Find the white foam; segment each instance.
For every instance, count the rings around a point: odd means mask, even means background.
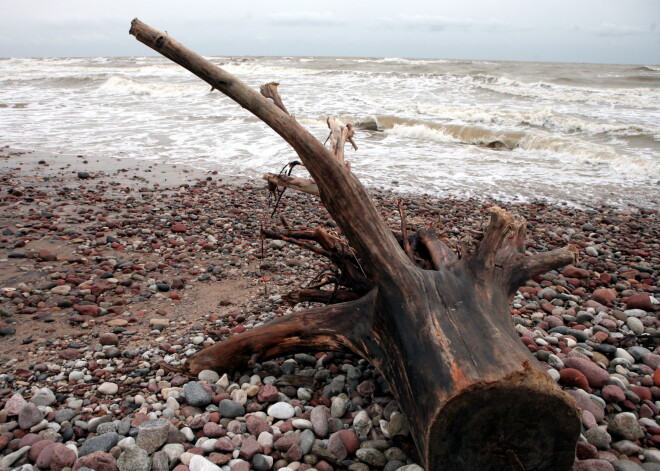
[[[551,107],[545,107],[523,110],[480,107],[475,108],[423,104],[417,104],[414,108],[423,113],[429,114],[444,118],[468,123],[490,125],[514,128],[522,126],[532,126],[567,133],[608,134],[616,136],[631,136],[643,134],[660,134],[660,126],[652,126],[648,124],[632,123],[619,123],[603,122],[587,119],[583,117],[557,112]]]
[[[579,87],[552,84],[539,64],[506,64],[506,72],[516,79],[501,77],[502,63],[394,58],[250,58],[212,57],[213,61],[254,87],[272,80],[283,83],[280,89],[286,107],[322,142],[327,135],[326,115],[337,115],[343,122],[356,124],[358,152],[348,151],[356,174],[375,185],[391,186],[391,180],[399,181],[398,189],[479,196],[485,194],[511,198],[534,198],[539,191],[565,201],[596,200],[613,196],[634,202],[660,198],[660,186],[654,184],[660,174],[660,107],[657,103],[658,89],[638,87],[639,83],[632,79],[630,88],[619,87],[624,77],[641,74],[628,66],[584,66],[596,84]],[[0,131],[5,143],[17,147],[83,153],[110,157],[123,156],[188,163],[229,174],[258,177],[265,171],[277,170],[297,156],[277,135],[243,109],[183,69],[162,58],[42,59],[0,59],[2,85],[0,89]],[[557,75],[569,75],[572,66],[557,65]],[[619,88],[599,88],[598,84],[615,85]],[[602,75],[612,72],[611,84]],[[542,189],[533,182],[543,181]]]
[[[603,89],[567,86],[554,84],[540,81],[529,83],[504,77],[493,77],[476,86],[484,89],[504,94],[556,101],[564,101],[587,102],[611,104],[622,104],[653,108],[660,106],[660,91],[647,88],[607,88]]]
[[[159,97],[169,97],[198,95],[203,94],[209,91],[209,87],[204,85],[200,82],[196,83],[147,82],[142,82],[118,76],[112,76],[105,81],[98,89],[104,92],[118,94],[134,94],[147,95]]]

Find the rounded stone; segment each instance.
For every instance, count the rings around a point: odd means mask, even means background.
[[[277,402],[269,407],[267,410],[267,414],[273,417],[278,419],[285,420],[291,418],[295,416],[295,410],[291,404],[284,402]]]
[[[119,388],[117,384],[115,383],[109,382],[105,382],[98,387],[97,391],[102,394],[107,395],[113,395],[117,393]]]
[[[198,382],[194,381],[190,381],[184,385],[184,392],[187,403],[192,406],[197,407],[204,408],[212,402],[212,397],[210,393]]]
[[[113,456],[106,452],[96,451],[85,456],[79,457],[74,464],[73,471],[77,471],[84,467],[96,471],[118,471],[119,469],[116,464],[116,460]]]
[[[221,468],[202,456],[198,455],[193,455],[188,465],[190,471],[222,471],[222,468]]]
[[[213,384],[217,382],[220,378],[219,374],[216,372],[212,370],[203,370],[198,374],[198,378],[200,381],[204,381],[209,384]]]
[[[312,423],[313,430],[316,435],[323,438],[327,435],[329,430],[327,409],[322,406],[315,406],[310,413],[310,420]]]
[[[78,456],[81,457],[97,452],[107,452],[119,443],[119,436],[115,431],[101,435],[87,439],[78,450]]]
[[[50,462],[50,468],[54,471],[60,471],[64,468],[70,468],[75,463],[77,456],[73,450],[67,446],[61,443],[56,443],[53,447]]]
[[[602,388],[601,394],[604,400],[608,402],[622,402],[626,399],[625,395],[623,391],[619,386],[613,385],[608,385]]]
[[[222,417],[231,419],[245,415],[245,410],[244,406],[235,401],[228,399],[222,399],[218,405],[218,409]]]
[[[387,462],[385,455],[380,451],[376,449],[372,448],[361,448],[356,451],[356,455],[358,459],[367,464],[374,467],[380,468],[384,467]]]
[[[572,357],[564,359],[564,363],[567,368],[573,368],[582,372],[585,376],[589,384],[592,388],[601,388],[608,384],[610,376],[608,372],[591,361],[583,358],[575,357]]]
[[[623,413],[616,414],[610,421],[607,427],[607,431],[612,434],[616,435],[628,440],[634,441],[644,437],[644,432],[641,426],[638,424],[636,416],[630,412],[621,412]]]
[[[37,389],[30,401],[38,406],[48,406],[56,402],[56,398],[54,393],[49,389],[47,388]]]
[[[21,409],[18,415],[18,422],[20,429],[27,430],[40,422],[44,419],[44,415],[39,409],[37,405],[31,402],[27,402]]]

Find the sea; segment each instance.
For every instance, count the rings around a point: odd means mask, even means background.
[[[355,126],[358,150],[346,149],[353,171],[365,185],[402,192],[461,198],[485,198],[508,202],[546,201],[550,203],[587,208],[610,205],[622,208],[658,208],[660,204],[660,65],[626,65],[387,58],[305,57],[207,57],[211,61],[255,88],[275,80],[288,111],[323,142],[328,134],[326,119],[330,115]],[[274,132],[236,104],[181,67],[161,57],[100,57],[92,58],[0,58],[0,145],[58,153],[92,155],[112,159],[132,158],[189,165],[231,176],[258,178],[265,172],[276,172],[298,157]],[[305,176],[304,169],[293,176]]]

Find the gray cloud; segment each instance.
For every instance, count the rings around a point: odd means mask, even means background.
[[[348,23],[348,20],[344,18],[339,18],[329,12],[299,11],[291,11],[287,12],[278,12],[269,14],[266,18],[266,21],[274,25],[291,26],[335,26]]]
[[[510,30],[512,26],[496,18],[492,18],[481,20],[471,18],[438,16],[416,15],[400,15],[395,18],[383,18],[381,21],[391,27],[399,27],[419,31],[439,32],[452,30],[463,31],[474,29],[479,29],[491,31],[506,30]]]

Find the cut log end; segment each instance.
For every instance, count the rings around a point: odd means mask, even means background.
[[[527,365],[523,371],[508,376],[497,382],[488,384],[477,384],[461,392],[447,402],[437,414],[426,437],[426,470],[459,471],[465,470],[504,471],[551,471],[570,470],[575,458],[575,445],[580,433],[581,423],[573,399],[558,389],[547,375]]]

